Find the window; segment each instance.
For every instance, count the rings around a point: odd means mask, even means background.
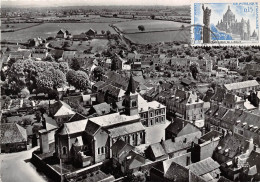
[[[163,115],[162,117],[162,121],[164,121],[165,120]]]
[[[132,101],[132,107],[136,107],[137,105],[136,101]]]
[[[150,116],[151,117],[153,117],[153,113],[151,111]]]
[[[65,155],[67,154],[67,147],[63,146],[65,147],[62,147],[62,154]]]
[[[156,119],[156,123],[160,122],[159,121],[157,117]]]
[[[132,138],[134,141],[134,135],[133,133]]]
[[[103,155],[104,151],[104,147],[101,147],[101,152]]]
[[[100,148],[98,148],[98,154],[100,154]]]

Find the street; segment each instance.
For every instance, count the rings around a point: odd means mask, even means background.
[[[35,168],[29,161],[32,155],[32,152],[38,148],[36,146],[35,148],[25,151],[15,153],[5,154],[0,154],[0,169],[1,167],[0,174],[0,182],[44,182],[49,181],[37,172]]]

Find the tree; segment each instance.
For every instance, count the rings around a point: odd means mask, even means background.
[[[186,27],[183,25],[181,25],[181,29],[184,29]]]
[[[105,32],[104,29],[103,31],[102,29],[101,32],[104,36]]]
[[[78,89],[82,90],[86,90],[89,86],[89,78],[87,74],[88,73],[86,73],[82,71],[76,71],[75,77],[77,78],[73,81],[73,86]]]
[[[70,69],[67,73],[66,75],[67,81],[70,85],[73,85],[75,78],[76,77],[75,70]]]
[[[40,74],[40,76],[38,76],[36,82],[38,92],[39,91],[44,93],[48,93],[51,89],[52,90],[54,85],[53,80],[53,76],[51,71],[46,71],[45,74]]]
[[[102,77],[102,76],[104,73],[104,71],[102,67],[98,66],[94,68],[93,73],[94,76],[96,81],[100,81]]]
[[[138,28],[138,30],[143,31],[145,30],[145,27],[143,25],[139,25]]]
[[[150,19],[155,19],[155,15],[154,14],[150,16],[152,18]]]
[[[197,75],[199,72],[199,65],[196,63],[192,63],[190,66],[190,70],[194,79],[197,79]]]
[[[53,82],[53,86],[55,89],[58,88],[63,87],[61,86],[65,85],[66,81],[66,77],[65,75],[61,70],[57,69],[53,70],[55,69],[52,69],[53,76],[52,78]]]
[[[73,58],[70,66],[71,68],[72,69],[76,71],[78,71],[80,68],[80,64],[78,59],[74,58]]]

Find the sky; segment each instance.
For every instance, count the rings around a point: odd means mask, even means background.
[[[223,14],[227,13],[228,5],[230,5],[231,12],[232,11],[235,15],[235,17],[239,23],[240,22],[243,17],[247,22],[248,18],[250,21],[251,35],[253,31],[256,30],[256,22],[257,18],[256,9],[257,6],[255,4],[249,5],[238,5],[231,3],[207,3],[209,4],[205,4],[205,9],[207,6],[210,10],[211,8],[211,14],[210,19],[211,23],[215,25],[223,19]],[[200,4],[196,9],[198,16],[195,17],[195,24],[203,24],[203,13],[201,5],[201,3],[198,4]],[[246,9],[251,8],[252,8],[252,11],[248,12],[244,12],[245,7]]]
[[[1,0],[2,4],[2,6],[30,6],[28,5],[37,6],[71,6],[90,5],[143,5],[156,5],[173,6],[188,5],[190,4],[190,0]]]

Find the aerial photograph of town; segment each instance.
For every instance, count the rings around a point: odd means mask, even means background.
[[[0,182],[161,182],[260,182],[260,66],[259,15],[258,0],[252,1],[240,0],[235,2],[210,0],[99,0],[1,0],[1,37],[0,66],[1,70],[0,153]]]

